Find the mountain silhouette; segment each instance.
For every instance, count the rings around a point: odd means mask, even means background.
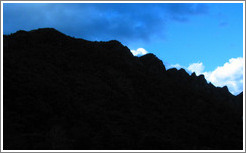
[[[30,31],[21,30],[9,35],[4,35],[3,40],[3,142],[4,150],[115,150],[239,150],[243,149],[243,123],[242,119],[243,105],[243,92],[236,97],[230,93],[227,87],[219,88],[206,81],[203,75],[197,76],[194,72],[190,75],[183,69],[178,70],[174,68],[166,70],[164,63],[153,54],[147,54],[140,57],[133,56],[129,49],[118,41],[114,40],[106,42],[89,41],[68,36],[52,28],[44,28]]]

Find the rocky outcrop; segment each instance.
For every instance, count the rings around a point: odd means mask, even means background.
[[[166,70],[165,66],[164,66],[162,61],[155,56],[154,54],[150,53],[147,54],[140,57],[139,58],[139,59],[143,64],[145,68],[148,72],[156,74],[165,72]]]

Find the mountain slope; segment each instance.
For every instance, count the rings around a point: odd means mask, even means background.
[[[188,149],[231,149],[242,149],[243,145],[242,102],[242,95],[234,96],[228,92],[227,87],[219,88],[207,83],[204,76],[189,75],[184,69],[172,69],[166,70],[161,60],[151,53],[140,57],[133,56],[128,48],[115,40],[107,42],[93,42],[81,39],[77,39],[67,36],[52,28],[45,28],[31,31],[19,31],[13,34],[4,36],[3,73],[3,87],[4,91],[3,102],[4,135],[3,148],[13,150],[46,149],[60,149],[65,150],[69,149],[84,150],[90,149],[94,150],[105,149],[143,150]]]

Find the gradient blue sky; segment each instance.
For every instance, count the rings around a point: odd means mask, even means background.
[[[122,4],[104,3],[75,3],[71,4],[67,3],[3,3],[3,30],[4,34],[14,33],[18,30],[29,30],[46,27],[52,27],[68,35],[89,40],[96,41],[119,40],[122,44],[128,46],[129,49],[137,51],[145,51],[156,54],[164,63],[168,68],[173,67],[182,67],[191,72],[195,72],[198,74],[204,74],[207,80],[218,86],[227,85],[232,93],[237,94],[243,90],[243,76],[242,72],[243,54],[243,3],[151,3],[144,4],[138,3],[126,3]],[[231,73],[225,74],[228,70]]]

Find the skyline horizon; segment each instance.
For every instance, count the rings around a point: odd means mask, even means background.
[[[153,54],[164,63],[162,64],[164,65],[166,70],[173,69],[173,68],[179,70],[183,69],[184,70],[185,70],[187,74],[192,75],[192,73],[195,73],[196,76],[200,76],[202,75],[204,76],[206,81],[208,82],[206,83],[211,83],[215,86],[213,83],[208,80],[207,80],[206,76],[202,73],[197,72],[193,71],[192,72],[189,68],[179,65],[171,65],[173,66],[167,65],[163,62],[165,61],[163,61],[156,55],[154,53],[148,52],[142,48],[138,48],[139,52],[137,51],[130,50],[131,49],[127,47],[129,46],[126,46],[129,50],[132,54],[134,56],[139,57],[143,56],[147,54]],[[18,32],[23,31],[28,32],[35,31],[41,29],[53,29],[59,32],[60,32],[66,36],[71,37],[71,36],[65,34],[60,31],[57,30],[57,29],[50,27],[45,27],[47,28],[43,28],[33,29],[28,31],[22,30],[17,30],[16,32],[8,34],[3,34],[7,36],[9,35],[13,35],[17,33]],[[114,39],[106,41],[100,41],[94,40],[96,41],[91,40],[87,40],[82,38],[73,37],[71,38],[86,40],[86,41],[95,42],[105,42],[114,41]],[[222,87],[220,88],[227,87],[229,91],[232,95],[237,96],[244,92],[242,91],[237,94],[234,94],[230,91],[228,86],[226,85],[222,86],[217,86],[218,87]],[[117,40],[115,41],[118,41],[120,43],[124,46],[125,46],[123,43]]]
[[[47,3],[3,3],[3,33],[6,34],[19,30],[28,30],[45,27],[52,27],[67,35],[92,41],[98,41],[117,40],[128,47],[134,55],[139,56],[148,53],[153,53],[165,63],[166,68],[170,68],[174,67],[178,69],[183,68],[189,73],[194,72],[198,75],[201,74],[205,75],[206,80],[211,82],[217,86],[221,87],[226,85],[235,96],[243,91],[244,73],[244,54],[243,41],[242,37],[243,25],[242,14],[244,7],[243,3],[220,3],[137,3]],[[148,12],[141,11],[148,10]]]

